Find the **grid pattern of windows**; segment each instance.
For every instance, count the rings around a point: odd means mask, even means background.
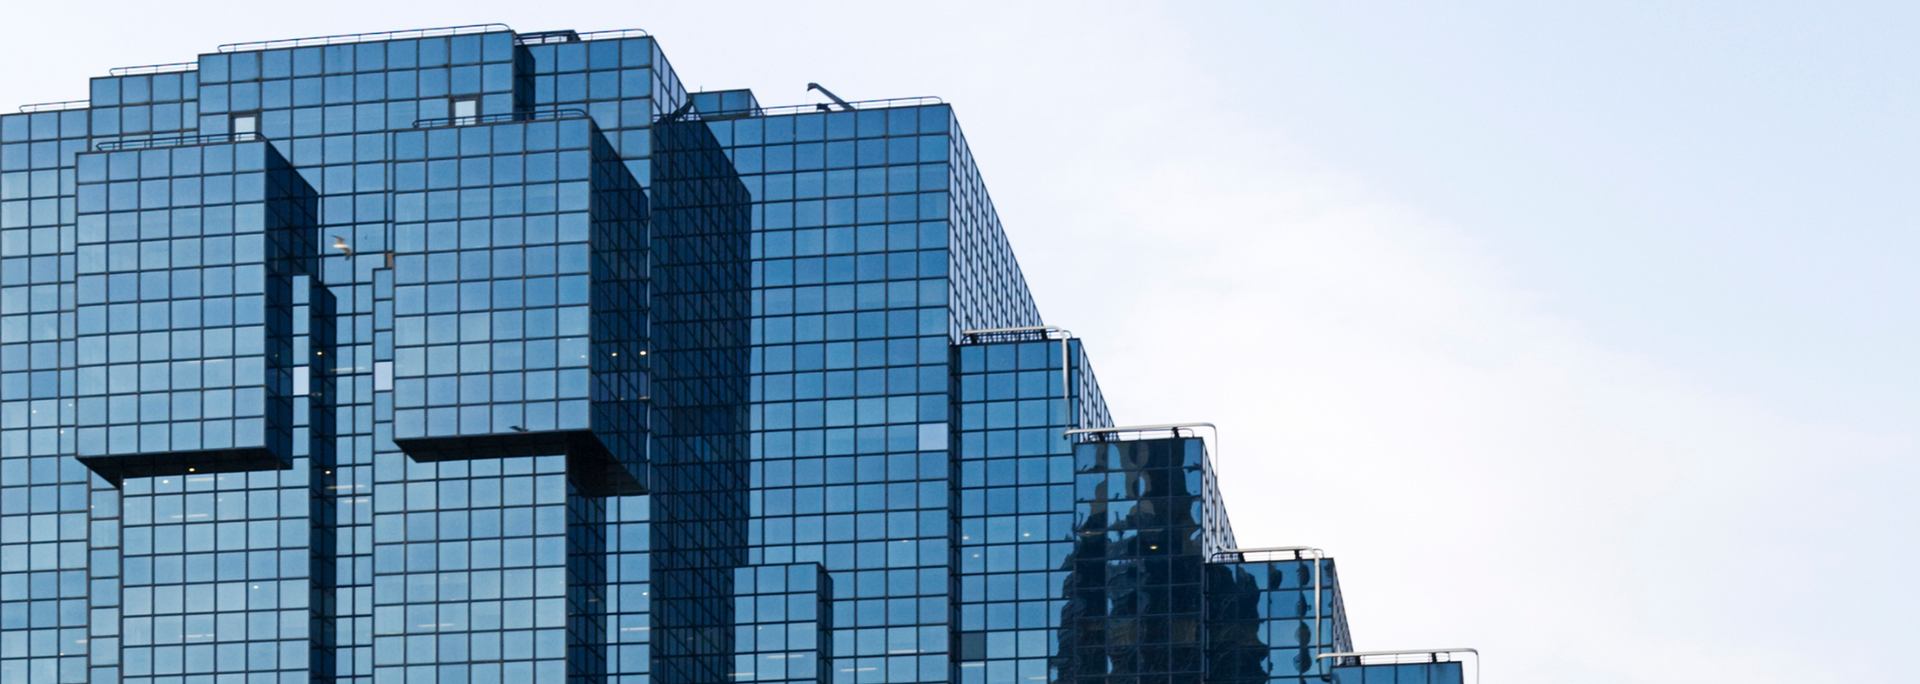
[[[956,576],[958,580],[956,653],[957,679],[964,684],[1002,684],[1057,679],[1050,660],[1057,652],[1059,618],[1065,606],[1063,587],[1071,567],[1067,560],[1073,549],[1073,460],[1064,429],[1109,425],[1077,340],[1057,340],[1038,332],[993,335],[994,342],[971,342],[956,347],[957,502]]]
[[[950,212],[952,227],[950,272],[953,281],[951,298],[953,302],[950,331],[956,338],[961,331],[1037,326],[1043,322],[986,189],[980,172],[956,123],[951,138]]]
[[[119,637],[123,647],[117,658],[125,682],[146,683],[183,675],[282,672],[304,677],[314,654],[314,585],[310,535],[313,492],[301,471],[287,472],[196,474],[128,479],[121,502],[123,575],[120,625],[104,620],[92,626],[95,636]]]
[[[725,673],[721,643],[708,636],[723,631],[727,571],[696,570],[671,576],[676,586],[700,588],[673,593],[693,599],[653,602],[654,568],[725,567],[734,561],[699,556],[683,566],[670,559],[655,563],[650,548],[724,549],[738,544],[727,522],[741,506],[723,494],[735,480],[726,465],[700,465],[740,458],[738,429],[730,441],[722,431],[692,427],[742,409],[742,390],[730,392],[725,378],[742,379],[743,334],[729,335],[724,320],[744,321],[727,310],[745,307],[726,296],[703,298],[694,306],[677,305],[678,292],[743,292],[744,284],[725,286],[728,276],[709,273],[714,264],[744,264],[738,249],[729,248],[729,229],[740,235],[745,222],[710,216],[693,222],[663,208],[669,204],[724,206],[728,201],[683,200],[689,186],[708,192],[725,183],[712,167],[691,176],[666,176],[655,168],[655,149],[682,149],[661,141],[673,133],[657,130],[653,121],[684,104],[688,95],[654,39],[619,33],[576,42],[533,41],[520,49],[526,55],[519,83],[525,106],[538,109],[573,109],[586,112],[636,181],[652,184],[655,208],[650,356],[671,350],[695,363],[655,364],[648,418],[656,492],[663,481],[672,485],[665,496],[635,496],[608,502],[609,543],[607,611],[617,627],[617,647],[606,654],[610,682],[647,681],[659,659],[666,679],[716,681]],[[691,628],[674,630],[709,646],[683,647],[683,641],[669,640],[657,651],[651,638],[656,624]],[[689,411],[664,408],[686,390],[696,389],[705,398]],[[685,364],[703,368],[682,383],[681,369]],[[702,155],[663,155],[684,162]]]
[[[209,135],[231,132],[236,121],[251,117],[259,134],[279,147],[320,196],[317,221],[327,257],[322,260],[323,287],[315,289],[333,303],[332,325],[314,330],[308,377],[336,384],[337,391],[327,402],[311,397],[309,403],[328,412],[333,428],[314,450],[329,449],[336,467],[320,468],[327,500],[337,512],[329,528],[337,565],[331,643],[338,647],[326,670],[346,682],[373,675],[373,556],[374,464],[377,443],[387,450],[389,403],[376,409],[375,392],[392,389],[392,278],[382,252],[391,248],[391,131],[409,129],[415,120],[448,117],[453,98],[477,98],[486,113],[510,112],[516,105],[511,66],[516,57],[510,32],[397,40],[338,45],[277,47],[203,55],[197,65],[199,115],[196,132]],[[359,254],[353,257],[331,247],[341,243]]]
[[[447,128],[401,135],[403,159],[420,157],[432,140],[428,161],[402,161],[395,166],[397,195],[395,319],[395,437],[406,438],[507,433],[522,425],[539,432],[587,427],[590,310],[587,121],[572,120],[568,154],[557,152],[559,122]]]
[[[830,579],[819,564],[805,563],[738,568],[735,572],[735,655],[729,682],[824,682],[827,677],[827,658],[830,653]]]
[[[728,155],[753,199],[752,478],[749,563],[819,562],[834,576],[833,682],[942,682],[948,677],[950,568],[948,387],[951,215],[952,113],[945,105],[727,119],[726,109],[752,100],[723,93],[695,97],[694,105]]]
[[[662,121],[655,125],[652,193],[655,201],[653,267],[652,358],[657,358],[651,432],[653,485],[651,518],[652,586],[666,588],[649,604],[654,631],[652,677],[674,681],[724,681],[732,670],[734,569],[746,563],[747,487],[746,437],[749,198],[713,134],[700,122]],[[621,667],[630,670],[635,664],[622,658]]]
[[[75,156],[88,149],[96,111],[83,109],[0,115],[0,682],[87,682],[90,661],[117,662],[119,645],[111,637],[93,641],[88,632],[97,615],[103,623],[116,620],[110,608],[119,604],[118,555],[109,548],[118,542],[117,525],[97,523],[99,511],[118,511],[118,493],[72,457],[77,404],[64,390],[72,387],[78,342],[74,341],[76,175]],[[161,97],[177,101],[180,94],[162,89]]]
[[[1209,682],[1287,682],[1305,684],[1318,680],[1328,672],[1325,661],[1315,660],[1319,653],[1352,651],[1333,561],[1300,557],[1292,560],[1249,561],[1214,563],[1206,566],[1207,633],[1206,653]],[[1313,593],[1317,586],[1321,594],[1316,604]]]
[[[605,640],[598,578],[604,575],[603,501],[580,496],[569,483],[564,455],[419,463],[396,454],[377,459],[374,521],[373,656],[376,679],[482,682],[565,681],[595,676],[605,669],[593,646]],[[569,648],[586,649],[569,658]]]
[[[1460,684],[1464,679],[1463,665],[1459,662],[1434,662],[1429,663],[1377,664],[1359,664],[1334,667],[1331,671],[1332,681],[1338,684]]]
[[[522,85],[528,92],[523,99],[530,108],[570,108],[586,112],[620,153],[635,178],[646,179],[653,175],[648,165],[653,146],[649,129],[656,118],[681,106],[689,96],[653,39],[641,37],[530,45],[523,47],[531,68],[523,72]]]
[[[1204,502],[1214,490],[1203,441],[1195,437],[1078,443],[1074,448],[1075,547],[1069,558],[1073,569],[1065,588],[1067,600],[1062,619],[1060,678],[1086,684],[1115,680],[1153,684],[1197,684],[1203,677],[1202,572],[1207,552],[1217,548],[1203,531]]]
[[[313,251],[311,190],[267,143],[249,142],[83,154],[79,158],[77,254],[78,352],[78,455],[108,478],[188,472],[187,459],[203,471],[285,467],[292,454],[293,278],[304,275],[304,262]]]
[[[199,120],[199,73],[195,71],[147,74],[92,79],[88,112],[78,112],[83,119],[90,114],[102,135],[176,135],[197,129]]]
[[[272,140],[335,134],[360,134],[408,128],[414,120],[449,118],[453,98],[479,98],[482,114],[505,113],[515,109],[515,49],[512,33],[503,31],[474,35],[202,54],[197,64],[199,129],[201,135],[229,134],[232,113],[259,112],[259,131]],[[365,151],[354,149],[357,139],[322,139],[296,144],[291,159],[300,166],[354,163]],[[122,129],[118,134],[131,135],[139,131]]]
[[[395,319],[394,439],[419,459],[437,450],[421,438],[508,436],[484,441],[456,440],[457,457],[514,455],[510,440],[559,432],[592,432],[591,440],[571,439],[571,446],[623,464],[602,472],[637,483],[642,452],[639,403],[648,392],[643,341],[645,209],[637,186],[586,118],[439,128],[396,135]],[[534,451],[562,444],[527,441]]]
[[[1233,537],[1197,439],[1077,444],[1065,431],[1113,424],[1080,342],[1044,331],[967,334],[1042,322],[951,107],[920,100],[764,110],[749,90],[687,93],[653,39],[639,32],[517,34],[498,25],[225,47],[196,61],[94,79],[87,108],[0,115],[0,683],[240,684],[566,681],[613,684],[720,682],[1167,684],[1297,677],[1317,651],[1348,646],[1337,588],[1327,588],[1328,634],[1299,631],[1297,566],[1202,562]]]
[[[610,681],[630,681],[645,675],[652,658],[653,615],[651,598],[650,538],[653,530],[649,523],[651,498],[647,496],[607,498],[606,551],[605,563],[606,578],[604,590],[607,636],[605,654]]]

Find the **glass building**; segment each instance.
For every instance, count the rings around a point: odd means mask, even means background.
[[[1233,537],[1199,425],[1115,426],[1080,340],[1038,313],[950,105],[926,98],[764,108],[749,90],[687,93],[655,39],[640,31],[522,33],[492,25],[225,45],[186,63],[116,69],[92,81],[89,101],[26,106],[0,117],[0,684],[597,683],[1173,684],[1334,681],[1373,684],[1462,682],[1460,652],[1354,653],[1334,562],[1315,548],[1245,548]]]

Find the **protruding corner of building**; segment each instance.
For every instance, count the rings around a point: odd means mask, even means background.
[[[533,432],[516,430],[512,433],[403,439],[395,439],[393,443],[418,462],[433,462],[485,458],[499,458],[563,454],[568,457],[568,470],[582,493],[592,496],[615,496],[647,493],[644,459],[621,458],[592,430],[580,429]],[[641,451],[637,446],[623,451]]]
[[[118,488],[125,479],[174,475],[282,470],[291,469],[291,460],[266,447],[251,448],[213,449],[120,455],[82,456],[77,460]]]

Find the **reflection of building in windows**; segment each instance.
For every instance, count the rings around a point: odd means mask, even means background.
[[[767,107],[747,89],[689,93],[653,39],[641,31],[519,33],[492,25],[220,46],[191,63],[119,70],[91,82],[91,101],[0,115],[0,682],[192,684],[291,682],[990,684],[1195,684],[1199,682],[1462,681],[1458,661],[1386,662],[1353,650],[1333,560],[1303,550],[1239,548],[1225,514],[1206,440],[1189,426],[1114,427],[1082,340],[1042,321],[952,108],[935,98],[848,102],[818,87],[807,102]]]

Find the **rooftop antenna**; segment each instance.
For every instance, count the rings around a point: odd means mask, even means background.
[[[817,83],[810,82],[806,85],[809,91],[819,91],[839,105],[844,111],[853,111],[855,108],[829,90]],[[820,103],[815,106],[821,111],[831,111],[831,109],[826,103]]]

